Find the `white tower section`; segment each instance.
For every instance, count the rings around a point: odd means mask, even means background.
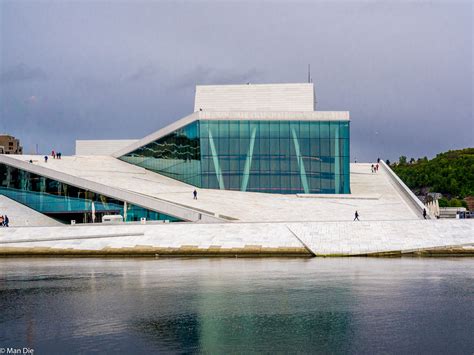
[[[314,87],[313,83],[294,83],[292,84],[259,84],[237,85],[200,85],[196,86],[195,102],[194,111],[263,111],[267,112],[271,111],[288,112],[305,112],[314,111]]]

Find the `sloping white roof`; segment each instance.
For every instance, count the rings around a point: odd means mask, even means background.
[[[75,149],[75,155],[111,155],[115,152],[119,150],[129,146],[137,141],[137,139],[125,139],[121,140],[76,140]]]
[[[357,163],[350,166],[351,195],[312,195],[302,198],[295,195],[287,195],[197,188],[198,200],[192,199],[195,187],[108,156],[65,156],[61,159],[50,159],[46,164],[42,156],[14,155],[0,155],[0,162],[93,191],[145,207],[192,221],[197,221],[199,212],[210,221],[214,214],[218,214],[221,222],[232,221],[229,217],[245,222],[331,221],[352,221],[355,209],[359,211],[362,220],[382,221],[418,219],[421,215],[412,209],[402,193],[383,167],[377,174],[370,174],[370,164]],[[31,159],[33,163],[24,162]]]
[[[314,88],[313,83],[292,83],[288,84],[259,84],[237,85],[197,85],[196,87],[194,111],[291,111],[314,111]]]

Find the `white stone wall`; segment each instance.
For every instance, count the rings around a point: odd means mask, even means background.
[[[296,84],[272,84],[228,85],[196,85],[195,104],[194,111],[226,111],[314,111],[314,87],[312,83],[300,83]]]

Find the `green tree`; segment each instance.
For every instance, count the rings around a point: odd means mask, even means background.
[[[458,199],[454,198],[449,201],[449,207],[463,207],[462,202]]]
[[[449,205],[449,203],[447,199],[445,198],[442,198],[438,199],[439,208],[440,207],[448,207]]]
[[[406,156],[399,157],[399,164],[392,167],[396,174],[415,192],[426,189],[432,192],[439,192],[446,196],[448,200],[452,198],[462,199],[467,196],[474,196],[474,147],[460,150],[450,151],[444,153],[440,153],[434,158],[430,160],[425,157],[418,159],[412,164],[406,164]]]

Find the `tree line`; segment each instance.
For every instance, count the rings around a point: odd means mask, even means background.
[[[426,157],[417,159],[411,158],[409,161],[406,156],[400,156],[398,163],[390,164],[393,170],[415,194],[423,194],[424,191],[433,192],[438,192],[444,195],[444,199],[440,200],[440,205],[450,206],[465,205],[461,200],[468,196],[474,196],[474,148],[467,148],[460,150],[452,150],[439,154],[434,158],[430,160]]]

